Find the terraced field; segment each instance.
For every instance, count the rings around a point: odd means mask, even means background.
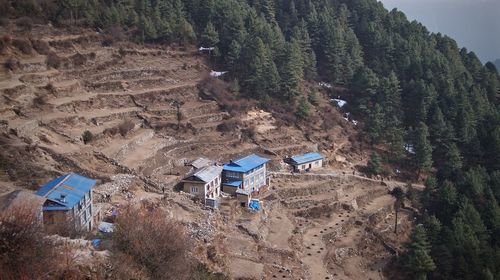
[[[54,176],[67,172],[77,172],[101,180],[96,190],[98,203],[107,209],[132,202],[139,202],[165,208],[169,215],[197,229],[212,228],[214,234],[197,237],[198,256],[212,267],[236,278],[275,279],[382,279],[381,270],[398,248],[400,237],[391,234],[393,200],[386,192],[393,186],[357,176],[350,176],[353,166],[363,162],[362,154],[353,149],[350,137],[354,132],[353,125],[343,123],[340,112],[335,111],[325,119],[321,112],[333,110],[325,94],[311,124],[280,124],[271,113],[255,108],[234,115],[224,111],[222,105],[200,93],[199,83],[207,77],[211,69],[206,57],[192,47],[169,47],[120,42],[105,45],[103,35],[89,30],[63,31],[47,26],[35,26],[31,36],[46,43],[51,51],[58,55],[59,66],[55,67],[47,54],[23,54],[19,50],[9,49],[0,58],[4,64],[12,58],[18,60],[13,68],[0,71],[0,135],[1,155],[0,194],[15,189],[33,189]],[[253,152],[265,153],[271,160],[270,169],[274,171],[272,187],[260,195],[264,210],[256,213],[237,207],[234,199],[224,199],[220,211],[210,212],[184,194],[173,191],[174,187],[189,169],[185,164],[201,156],[221,162]],[[319,149],[327,158],[327,167],[318,174],[290,175],[285,171],[282,156]],[[220,263],[206,258],[210,247],[225,258]],[[238,121],[238,126],[229,130],[220,129],[221,125],[233,119]],[[408,227],[411,215],[402,213],[400,221]],[[90,131],[94,138],[85,143],[82,138],[85,131]],[[243,129],[253,131],[251,137],[243,135]],[[327,120],[334,125],[325,126]]]

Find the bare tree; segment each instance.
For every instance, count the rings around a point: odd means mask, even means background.
[[[0,271],[1,279],[33,279],[54,278],[69,279],[61,276],[66,273],[67,267],[61,267],[63,258],[71,258],[71,250],[61,250],[62,244],[58,243],[45,235],[40,214],[41,209],[36,207],[29,203],[14,205],[4,211],[0,211]],[[74,272],[72,277],[78,277],[79,273]]]
[[[150,277],[154,279],[189,279],[193,265],[193,261],[189,258],[190,244],[181,224],[176,221],[167,218],[166,213],[158,209],[148,209],[144,207],[134,207],[130,206],[119,213],[115,225],[115,230],[113,236],[115,260],[121,263],[132,263],[132,266],[127,266],[129,270],[133,270],[135,275],[140,275],[144,273],[140,268],[145,268]],[[124,267],[121,265],[114,265],[117,270]],[[130,268],[135,266],[137,269]]]

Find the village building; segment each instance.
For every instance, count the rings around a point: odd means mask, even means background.
[[[212,165],[196,170],[187,175],[181,182],[183,185],[183,191],[194,195],[204,201],[205,205],[212,208],[218,208],[219,200],[221,189],[221,178],[222,166]]]
[[[39,188],[36,194],[46,199],[43,205],[43,220],[46,230],[50,232],[56,232],[62,230],[92,230],[94,225],[93,218],[92,193],[92,189],[95,185],[96,181],[75,173],[71,173],[55,178]]]
[[[247,206],[250,201],[252,192],[257,191],[263,186],[267,185],[267,169],[266,165],[269,160],[254,154],[252,154],[234,161],[231,161],[223,166],[223,181],[222,185],[223,191],[236,196],[242,206]]]
[[[322,167],[324,158],[322,155],[316,152],[311,152],[305,154],[293,156],[285,159],[285,162],[291,166],[293,171],[295,172],[299,172],[317,169]]]

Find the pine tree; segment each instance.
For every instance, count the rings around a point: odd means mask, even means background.
[[[376,100],[377,94],[379,87],[379,80],[377,75],[369,68],[365,66],[357,71],[353,78],[352,86],[351,87],[355,95],[354,98],[354,104],[357,109],[358,107],[360,112],[367,114],[369,113],[372,102]]]
[[[238,71],[237,65],[238,66],[239,65],[238,61],[239,61],[241,53],[241,46],[237,41],[233,40],[229,46],[229,50],[226,56],[226,61],[233,71],[233,72]]]
[[[200,41],[202,45],[202,46],[209,47],[215,47],[219,42],[219,36],[212,22],[208,22],[201,36]]]
[[[430,245],[427,240],[427,235],[424,228],[421,226],[417,226],[412,234],[410,243],[408,245],[408,252],[405,258],[405,266],[409,271],[413,278],[414,279],[423,280],[427,279],[427,274],[432,271],[436,269],[435,263],[430,255]]]
[[[196,39],[196,35],[191,24],[184,19],[182,19],[178,26],[177,32],[178,36],[178,40],[183,44],[193,43]]]
[[[403,207],[405,194],[403,190],[399,187],[395,187],[395,188],[391,190],[390,194],[395,198],[394,206],[395,214],[395,221],[394,232],[397,236],[398,220],[398,214],[401,207]]]
[[[374,152],[370,155],[370,158],[367,164],[367,169],[368,173],[377,175],[382,173],[383,172],[383,168],[381,160],[378,154]]]
[[[309,116],[309,104],[304,96],[303,95],[299,102],[299,105],[296,112],[296,116],[300,119],[307,119]]]
[[[316,69],[316,55],[312,47],[311,43],[311,39],[308,32],[306,23],[303,19],[298,26],[294,28],[292,38],[298,41],[300,46],[300,49],[302,53],[302,57],[304,72],[304,77],[308,79],[313,79],[317,76]]]
[[[428,127],[422,122],[420,122],[418,127],[416,131],[415,146],[415,153],[416,157],[415,157],[418,170],[424,172],[429,172],[432,166],[432,147],[429,140],[429,136]]]
[[[247,76],[248,77],[245,81],[244,84],[251,96],[256,97],[260,99],[264,99],[277,93],[279,89],[279,84],[280,78],[275,64],[271,56],[270,51],[264,44],[260,38],[251,41],[246,47],[243,52],[243,57],[249,62],[249,66],[246,70]]]
[[[374,144],[380,142],[382,138],[384,126],[384,115],[381,106],[376,103],[370,111],[365,125],[365,129],[368,139]]]
[[[445,160],[443,165],[439,170],[440,177],[452,179],[457,178],[457,176],[459,172],[462,168],[462,157],[458,148],[455,143],[451,142],[453,143],[449,144],[448,150],[445,156]]]
[[[285,49],[285,64],[282,70],[281,77],[281,91],[285,101],[293,102],[294,98],[300,94],[301,89],[301,85],[303,78],[303,64],[299,44],[297,40],[292,40],[291,42],[287,43],[287,47]]]

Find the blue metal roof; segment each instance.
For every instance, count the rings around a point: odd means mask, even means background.
[[[233,187],[237,187],[241,186],[242,182],[241,180],[229,180],[225,182],[224,181],[223,185],[231,186]]]
[[[318,160],[323,159],[323,157],[321,154],[314,152],[310,152],[312,153],[308,153],[301,155],[299,155],[291,157],[292,162],[298,164],[302,164]]]
[[[96,181],[75,173],[71,173],[55,178],[44,185],[35,193],[38,195],[47,198],[48,202],[46,202],[43,208],[45,210],[65,210],[73,208],[95,185]],[[64,200],[60,198],[64,195]]]
[[[268,159],[260,157],[260,156],[253,154],[247,156],[224,165],[224,171],[245,172],[247,172],[251,170],[261,166],[269,161]]]

